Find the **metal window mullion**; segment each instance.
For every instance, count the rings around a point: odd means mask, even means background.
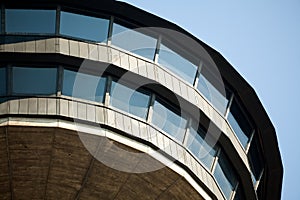
[[[219,147],[218,149],[215,157],[210,170],[212,174],[214,173],[216,166],[217,163],[221,152],[221,148]]]
[[[249,150],[254,137],[255,132],[254,128],[253,130],[250,137],[246,147],[245,150],[245,151],[247,155]]]
[[[113,77],[109,76],[107,78],[106,90],[105,88],[104,104],[105,106],[109,106],[110,102],[110,93],[112,82],[112,78]]]
[[[228,104],[225,114],[225,118],[226,120],[230,111],[230,109],[232,105],[234,97],[234,93],[232,91],[232,94],[228,103]]]
[[[264,167],[260,174],[259,178],[256,182],[254,186],[254,188],[256,191],[258,187],[261,179],[263,175],[264,171]]]
[[[160,49],[162,39],[162,35],[159,35],[158,39],[157,40],[155,52],[154,57],[153,59],[154,63],[158,63],[158,61]]]
[[[201,73],[202,67],[203,69],[203,64],[202,60],[201,60],[197,69],[196,75],[194,81],[193,85],[195,89],[196,87],[197,89],[197,87]]]
[[[184,147],[188,147],[186,146],[187,144],[187,134],[190,133],[190,129],[192,125],[192,118],[191,117],[187,119],[187,123],[185,129],[185,131],[182,144]]]
[[[233,200],[235,197],[239,184],[239,183],[238,181],[234,189],[231,194],[230,199],[231,200]]]
[[[112,35],[113,30],[114,16],[111,16],[110,18],[108,31],[107,44],[109,47],[111,45]]]
[[[1,5],[1,23],[0,21],[1,25],[1,33],[4,34],[5,34],[5,9],[4,5],[5,4]]]
[[[57,82],[57,96],[61,96],[62,94],[63,82],[64,68],[60,65],[59,64],[57,71],[58,69]]]
[[[7,94],[8,96],[12,96],[13,81],[12,74],[13,76],[12,71],[12,67],[13,66],[9,65],[7,67],[7,73],[6,71],[7,75]]]
[[[62,6],[58,5],[56,11],[56,25],[55,34],[58,35],[60,34],[60,25],[61,11],[61,7]]]
[[[148,123],[151,123],[153,115],[153,107],[155,100],[156,95],[153,93],[152,92],[150,99],[149,105],[148,107],[148,111],[147,115],[146,120]]]

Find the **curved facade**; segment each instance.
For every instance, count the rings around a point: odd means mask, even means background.
[[[220,54],[178,26],[125,3],[114,1],[85,1],[71,2],[62,0],[54,1],[20,1],[11,0],[1,3],[0,74],[0,118],[1,166],[0,183],[4,199],[133,199],[280,199],[283,169],[274,127],[254,91],[247,83]]]

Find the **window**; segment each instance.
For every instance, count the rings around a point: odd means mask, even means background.
[[[110,103],[112,106],[142,118],[146,120],[149,103],[150,98],[149,94],[143,91],[139,90],[135,90],[130,88],[115,81],[112,81],[110,97]]]
[[[101,102],[101,104],[104,100],[105,92],[106,78],[104,77],[100,77],[93,75],[86,74],[68,70],[65,69],[64,72],[63,77],[63,81],[62,94],[70,96],[84,99],[94,101]]]
[[[6,9],[5,12],[6,17],[5,28],[6,32],[11,33],[55,33],[56,11],[54,10],[34,10],[14,9]]]
[[[227,107],[228,101],[228,100],[230,97],[229,91],[226,90],[226,97],[224,97],[221,93],[211,82],[207,80],[203,74],[200,74],[198,83],[197,88],[200,92],[207,100],[211,102],[214,107],[223,114],[225,113]],[[224,90],[226,89],[224,88],[223,88]]]
[[[27,94],[40,95],[44,94],[46,95],[51,94],[55,94],[56,93],[57,73],[57,68],[42,68],[20,67],[12,67],[12,90],[13,94]]]
[[[134,53],[143,57],[153,60],[154,58],[157,40],[157,39],[153,38],[138,31],[143,29],[135,29],[137,30],[130,29],[121,25],[114,23],[113,26],[112,39],[111,37],[112,43],[112,44],[130,52]]]
[[[166,46],[162,44],[161,44],[159,53],[158,62],[160,64],[179,76],[191,84],[195,83],[194,82],[195,77],[197,69],[197,66],[196,66],[189,61],[178,54],[177,53]]]
[[[253,130],[251,126],[246,118],[244,114],[237,103],[236,100],[233,100],[228,117],[228,121],[244,148],[246,147],[248,143]]]
[[[5,95],[6,93],[6,68],[0,68],[0,95]]]
[[[262,155],[259,147],[260,147],[257,136],[256,138],[255,136],[254,138],[249,149],[248,156],[249,161],[251,169],[252,175],[252,179],[254,184],[260,179],[262,171],[263,171],[263,159],[261,155]]]
[[[152,123],[163,130],[164,131],[178,140],[178,141],[183,142],[184,135],[185,133],[187,120],[181,116],[177,110],[169,105],[159,98],[157,98],[154,103],[153,108],[153,110]]]
[[[216,162],[216,167],[214,173],[214,177],[216,178],[217,182],[219,185],[226,198],[226,199],[230,199],[232,192],[235,188],[237,184],[237,177],[234,171],[233,170],[232,166],[229,162],[227,157],[226,156],[223,152],[221,152],[217,163]]]
[[[203,164],[209,169],[211,168],[213,161],[214,158],[216,154],[216,148],[209,144],[209,138],[205,138],[205,133],[204,131],[200,129],[197,132],[192,126],[187,133],[187,147]]]
[[[76,14],[62,11],[61,13],[60,26],[60,34],[74,37],[93,41],[100,42],[106,42],[108,34],[109,21],[110,20],[93,17]]]

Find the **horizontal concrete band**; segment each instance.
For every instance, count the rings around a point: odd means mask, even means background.
[[[216,110],[196,89],[184,80],[173,74],[173,73],[150,60],[144,58],[125,51],[116,47],[108,46],[105,44],[94,44],[59,38],[51,38],[42,40],[22,42],[18,43],[0,45],[0,52],[40,53],[55,53],[82,58],[85,59],[111,64],[150,79],[165,86],[171,91],[180,96],[187,101],[196,106],[210,119],[231,142],[240,157],[249,171],[250,169],[246,153],[234,132],[223,115]]]
[[[211,193],[216,195],[217,199],[224,199],[220,189],[213,176],[188,150],[165,133],[149,124],[138,119],[134,116],[129,115],[112,107],[107,107],[103,105],[96,105],[64,99],[48,98],[31,98],[27,99],[20,99],[12,100],[0,104],[0,113],[3,115],[16,115],[12,118],[4,118],[0,119],[1,125],[39,126],[46,127],[62,127],[72,130],[86,132],[92,134],[99,134],[103,136],[107,136],[107,134],[102,134],[100,125],[104,125],[118,130],[136,138],[139,138],[151,143],[173,158],[189,168],[198,178],[211,192]],[[140,142],[118,135],[114,134],[110,138],[130,146],[136,149]],[[49,120],[50,116],[60,116],[74,119],[74,123],[65,121],[64,123],[60,123],[60,120],[56,119]],[[201,186],[195,186],[195,180],[191,178],[186,178],[196,189]],[[34,116],[34,118],[18,118],[19,115]],[[80,122],[85,122],[96,123],[93,125],[85,125]],[[44,116],[50,115],[48,119],[42,118],[38,118],[39,115]],[[139,148],[137,149],[149,153],[149,146],[145,150]],[[151,152],[156,151],[152,149]]]

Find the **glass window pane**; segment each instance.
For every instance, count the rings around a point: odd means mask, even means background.
[[[248,142],[253,130],[248,121],[241,110],[239,106],[235,100],[233,100],[230,110],[229,114],[228,115],[228,119],[229,123],[240,141],[244,148],[245,148]]]
[[[12,78],[13,84],[12,82],[13,87],[12,88],[13,94],[54,94],[56,93],[57,73],[57,68],[33,68],[27,67],[29,68],[21,67],[13,67],[12,70],[13,75]]]
[[[62,11],[61,13],[60,28],[60,34],[79,38],[84,39],[100,42],[106,42],[108,34],[109,20],[105,19],[76,14]]]
[[[154,102],[153,109],[152,123],[163,130],[164,131],[178,140],[178,141],[183,142],[183,138],[185,133],[186,127],[186,119],[180,116],[180,115],[173,111],[173,109],[165,103],[163,102],[159,99],[158,99]]]
[[[252,173],[252,177],[254,184],[258,181],[263,170],[263,161],[262,157],[261,152],[259,149],[259,145],[257,137],[255,137],[252,142],[250,148],[249,147],[248,158],[249,160]]]
[[[199,130],[197,131],[193,128],[191,127],[188,132],[187,137],[187,147],[203,164],[209,169],[210,169],[214,158],[216,154],[216,152],[215,148],[211,146],[208,142],[204,140],[205,136],[205,134],[203,130]]]
[[[214,172],[214,176],[216,179],[218,183],[226,198],[226,199],[230,199],[231,194],[237,184],[237,177],[232,167],[224,153],[221,152]]]
[[[113,26],[112,39],[111,37],[112,43],[112,44],[130,52],[134,53],[143,57],[153,60],[154,58],[155,51],[156,47],[157,39],[151,37],[142,33],[114,23]]]
[[[195,83],[194,82],[195,77],[197,69],[197,66],[196,66],[166,46],[162,44],[161,43],[159,54],[158,63],[167,68],[191,84]]]
[[[145,119],[146,119],[147,115],[148,107],[150,98],[149,94],[144,93],[140,91],[134,90],[124,85],[118,83],[114,81],[112,81],[110,97],[110,104],[115,107],[124,111]]]
[[[5,12],[6,17],[5,20],[6,20],[5,24],[6,32],[13,33],[19,33],[17,32],[26,33],[55,33],[56,11],[54,10],[35,10],[13,9],[6,9]]]
[[[0,68],[0,95],[5,95],[6,93],[6,68]]]
[[[64,69],[62,94],[78,98],[80,98],[88,100],[100,102],[102,103],[104,100],[106,82],[106,78],[104,77],[100,77],[92,75],[86,74],[81,73],[69,70],[65,70]]]
[[[200,73],[197,89],[201,92],[199,93],[203,94],[206,99],[211,102],[214,107],[222,113],[224,114],[226,110],[228,102],[229,97],[227,98],[225,97],[201,74]]]

